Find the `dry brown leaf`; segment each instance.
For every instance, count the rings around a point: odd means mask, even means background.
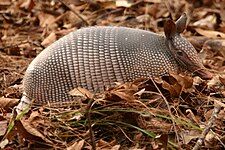
[[[27,10],[32,10],[34,8],[35,4],[33,0],[27,0],[23,1],[23,2],[20,6],[20,8],[29,9]]]
[[[170,73],[170,75],[174,77],[177,81],[177,83],[178,83],[182,86],[182,90],[185,89],[191,88],[193,84],[193,78],[189,76],[183,76],[179,74],[179,75],[174,73]]]
[[[80,141],[74,143],[74,144],[67,148],[67,150],[82,150],[82,149],[84,145],[85,140],[84,142],[84,140],[80,140]]]
[[[65,3],[75,5],[79,5],[84,4],[84,1],[78,0],[63,0]]]
[[[110,93],[119,97],[123,100],[130,101],[134,101],[135,100],[135,96],[134,98],[133,94],[129,93],[126,93],[126,91],[121,91],[117,90],[119,91],[113,91]]]
[[[162,83],[162,87],[167,90],[168,90],[172,98],[173,97],[179,97],[182,91],[182,86],[177,82],[172,84],[172,85],[168,83],[165,81]]]
[[[109,150],[114,146],[116,145],[117,141],[116,140],[112,140],[111,142],[104,141],[103,139],[100,139],[96,145],[97,149],[98,150]]]
[[[121,146],[120,145],[116,145],[114,146],[109,150],[119,150]]]
[[[221,83],[225,86],[225,78],[223,78],[220,76],[219,75],[219,79]]]
[[[208,122],[212,115],[213,111],[213,109],[210,109],[210,110],[204,113],[204,115],[206,122]]]
[[[46,47],[53,43],[55,40],[56,42],[56,37],[57,39],[55,32],[51,32],[53,33],[49,33],[51,34],[43,40],[41,44],[42,46]]]
[[[70,95],[75,96],[79,96],[91,99],[94,97],[94,94],[93,94],[89,91],[86,89],[79,87],[78,87],[74,89],[69,92]]]
[[[145,88],[144,88],[140,90],[133,95],[136,95],[140,96],[145,92]]]
[[[6,120],[1,120],[0,123],[0,136],[3,136],[6,132],[8,124],[8,121]]]
[[[215,133],[214,133],[211,131],[209,131],[209,132],[206,136],[204,141],[205,145],[207,148],[211,148],[215,146],[217,143],[217,139]]]
[[[219,75],[217,75],[213,76],[213,78],[206,84],[210,87],[213,87],[221,85],[221,83],[219,77],[220,79]]]
[[[126,0],[117,0],[116,2],[116,6],[119,7],[124,7],[128,8],[132,6],[132,3]]]
[[[218,105],[224,108],[225,108],[225,104],[222,102],[215,99],[214,98],[215,105]],[[210,115],[210,117],[211,117],[211,116]]]
[[[1,149],[5,149],[6,150],[5,148],[7,144],[8,145],[10,141],[7,139],[5,139],[0,142],[0,147]]]
[[[193,139],[195,139],[199,137],[201,133],[199,131],[195,130],[188,130],[184,131],[181,131],[180,134],[183,138],[183,142],[186,144],[190,144],[188,143]]]
[[[225,34],[221,32],[217,31],[208,30],[204,30],[200,28],[199,28],[194,29],[200,34],[207,37],[212,38],[225,38]]]
[[[1,6],[6,6],[11,5],[12,1],[10,0],[1,0],[0,3]]]
[[[22,124],[24,129],[30,134],[37,137],[41,138],[43,140],[48,143],[53,143],[49,140],[41,133],[35,128],[32,126],[30,121],[28,120],[24,120],[26,119],[22,118],[21,121]]]
[[[40,24],[41,27],[50,27],[56,25],[55,22],[56,18],[52,15],[46,13],[40,12],[42,13],[39,13],[38,17]]]
[[[207,16],[206,17],[197,21],[193,23],[193,25],[199,28],[200,27],[208,28],[209,29],[213,29],[216,23],[217,23],[216,20],[217,19],[215,14]]]
[[[204,47],[206,47],[208,49],[212,50],[216,52],[220,52],[223,56],[225,59],[225,40],[223,39],[219,39],[221,40],[208,40],[204,43]]]
[[[162,80],[155,80],[158,84],[162,84],[162,87],[167,90],[168,90],[172,98],[173,97],[179,97],[182,91],[186,91],[187,89],[191,88],[193,84],[193,80],[192,77],[187,76],[170,72],[170,76],[166,77],[167,78],[162,78]]]
[[[102,8],[107,9],[116,9],[117,7],[115,1],[103,1],[105,2],[101,2],[100,4]]]
[[[162,3],[162,0],[145,0],[146,2],[153,3]]]
[[[19,99],[7,98],[2,98],[4,97],[0,98],[0,108],[7,109],[5,108],[13,107],[17,105],[19,101]]]

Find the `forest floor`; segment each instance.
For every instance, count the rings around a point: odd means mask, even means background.
[[[223,0],[170,0],[166,1],[160,0],[120,0],[116,1],[102,0],[87,1],[75,0],[42,1],[36,0],[0,0],[0,106],[1,110],[0,121],[0,149],[32,149],[36,148],[49,149],[63,149],[74,150],[85,149],[110,149],[114,150],[125,149],[135,150],[162,149],[225,149],[225,98],[225,9],[225,4]],[[203,80],[196,76],[172,73],[168,76],[153,80],[149,79],[139,79],[131,83],[121,84],[96,95],[84,89],[75,89],[72,94],[82,96],[81,100],[77,103],[55,108],[49,105],[39,106],[33,106],[31,110],[21,118],[12,120],[13,113],[12,108],[17,105],[22,95],[22,80],[29,63],[45,48],[56,40],[72,31],[89,26],[123,26],[148,30],[156,33],[163,34],[163,25],[168,18],[177,19],[186,11],[188,18],[187,30],[183,34],[193,45],[199,53],[205,67],[213,73],[213,78],[209,80]]]

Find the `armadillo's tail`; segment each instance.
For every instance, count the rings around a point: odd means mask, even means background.
[[[27,97],[25,93],[23,93],[23,95],[20,101],[20,102],[16,107],[16,111],[18,115],[22,113],[22,114],[27,112],[28,110],[29,112],[30,107],[32,102],[30,98]]]

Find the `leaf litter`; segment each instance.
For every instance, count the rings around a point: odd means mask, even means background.
[[[166,2],[159,0],[135,0],[131,1],[125,0],[116,1],[98,0],[92,1],[68,0],[52,1],[20,0],[16,1],[8,0],[0,0],[0,33],[1,37],[0,42],[0,108],[1,112],[0,123],[1,148],[10,149],[24,148],[63,149],[101,149],[110,150],[125,149],[189,149],[196,148],[207,149],[211,148],[218,149],[224,148],[224,123],[225,71],[225,57],[224,48],[225,19],[223,11],[224,6],[222,1],[195,1],[191,2],[182,0],[178,2],[173,0]],[[139,79],[129,83],[117,83],[115,87],[107,88],[103,93],[94,93],[82,88],[73,89],[70,93],[79,97],[75,102],[66,104],[60,107],[56,105],[33,106],[31,110],[20,120],[15,120],[13,129],[5,135],[13,107],[17,104],[21,94],[21,84],[24,72],[30,61],[47,46],[66,34],[72,31],[88,25],[105,25],[124,26],[149,30],[159,33],[163,31],[163,22],[170,17],[177,19],[184,11],[188,12],[190,21],[184,36],[188,38],[201,55],[205,67],[215,74],[212,80],[204,81],[197,77],[193,77],[182,74],[172,73],[168,76],[157,79]],[[196,146],[201,136],[205,140]],[[165,99],[169,106],[169,112]]]

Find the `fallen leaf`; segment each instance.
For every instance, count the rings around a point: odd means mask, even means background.
[[[56,41],[57,38],[55,33],[53,32],[51,33],[50,34],[50,35],[43,40],[41,44],[42,46],[46,47],[53,43],[55,41]]]
[[[27,0],[23,1],[23,2],[20,6],[20,8],[23,8],[29,10],[29,11],[33,9],[35,5],[34,1],[32,0]]]
[[[223,39],[218,39],[220,40],[216,39],[214,41],[212,38],[211,40],[207,40],[204,44],[204,48],[205,47],[208,49],[212,50],[216,52],[220,52],[224,58],[225,56],[225,40]]]
[[[69,92],[70,95],[75,96],[79,96],[91,99],[94,97],[94,94],[93,94],[89,91],[86,89],[79,87],[78,87],[74,89]]]
[[[5,109],[10,108],[8,107],[13,107],[17,105],[19,101],[19,99],[7,98],[2,97],[1,99],[0,97],[0,108]]]
[[[109,150],[114,146],[115,146],[117,142],[115,141],[117,140],[112,140],[111,142],[103,141],[105,140],[101,139],[97,142],[96,147],[98,147],[99,150]]]
[[[212,38],[225,38],[225,34],[221,32],[217,31],[208,30],[204,30],[200,28],[199,28],[194,29],[200,34],[207,37]]]
[[[145,0],[146,2],[153,3],[162,3],[162,0]]]
[[[182,91],[182,87],[174,77],[170,76],[169,76],[168,80],[163,80],[162,83],[162,87],[167,90],[168,90],[172,98],[173,97],[179,97]]]
[[[132,3],[131,3],[126,0],[117,0],[116,2],[116,6],[119,7],[124,7],[128,8],[132,6]]]
[[[3,149],[4,149],[7,144],[9,143],[9,140],[8,139],[4,139],[4,140],[0,142],[0,148]],[[5,148],[5,150],[6,150],[6,149]]]
[[[0,3],[1,6],[7,6],[12,4],[12,1],[10,0],[1,0]]]
[[[200,135],[200,132],[195,130],[184,130],[186,131],[181,131],[180,134],[183,138],[184,145],[185,144],[191,143],[189,142],[193,139],[197,139]]]
[[[114,91],[109,92],[113,95],[115,95],[119,97],[120,99],[128,101],[134,101],[135,99],[134,95],[132,93],[128,93],[124,90],[125,91],[119,90],[121,91],[117,90],[115,91]]]
[[[214,133],[211,131],[209,131],[209,132],[206,136],[204,141],[205,145],[207,148],[211,148],[215,146],[217,143],[217,139],[215,133]]]
[[[67,150],[82,150],[82,149],[84,145],[85,140],[84,142],[84,140],[80,140],[80,141],[74,143],[74,144],[67,148]]]
[[[192,87],[193,83],[193,78],[189,76],[179,74],[179,75],[172,72],[169,74],[174,77],[181,86],[183,87],[182,90],[187,89]]]
[[[119,150],[121,146],[120,145],[116,145],[114,146],[109,150]]]
[[[209,41],[209,38],[208,37],[200,36],[192,36],[188,38],[188,40],[195,48],[198,52],[201,51],[204,44],[208,39]]]
[[[44,27],[42,28],[47,27],[48,27],[56,25],[55,22],[56,18],[52,15],[45,13],[41,12],[40,14],[39,12],[38,18],[40,23],[39,23],[41,27]]]
[[[225,78],[224,78],[220,76],[219,75],[219,79],[221,83],[225,86]]]
[[[8,124],[8,121],[7,120],[4,120],[0,121],[0,136],[3,136],[6,132]]]
[[[35,128],[31,125],[29,120],[25,120],[24,118],[20,120],[22,121],[21,122],[23,126],[20,128],[24,128],[26,131],[27,132],[33,136],[41,138],[43,140],[48,143],[53,143],[51,141],[46,138],[48,137],[46,137]]]
[[[213,29],[215,24],[217,23],[216,20],[217,19],[215,14],[207,16],[206,17],[197,21],[193,23],[193,25],[199,28],[200,27],[204,27],[209,29]]]

